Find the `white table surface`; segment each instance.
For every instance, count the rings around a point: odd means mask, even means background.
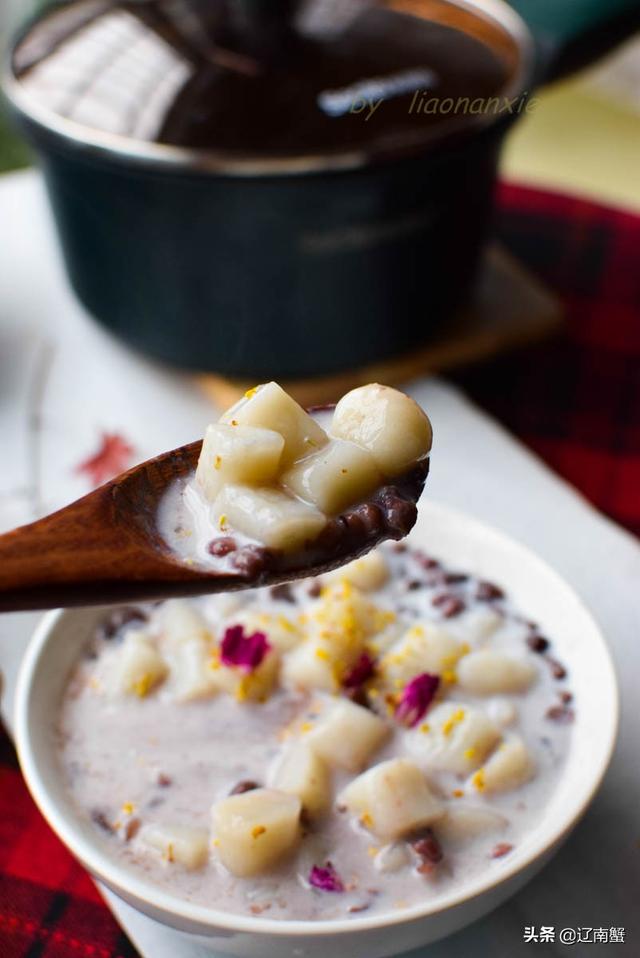
[[[416,382],[413,392],[430,412],[436,438],[427,495],[489,522],[538,551],[565,576],[584,597],[605,630],[617,662],[623,699],[623,715],[618,748],[606,782],[583,822],[550,865],[518,895],[493,914],[447,940],[414,954],[416,958],[519,958],[570,953],[581,958],[640,954],[640,821],[640,760],[637,743],[640,738],[640,549],[637,541],[597,513],[574,491],[453,388],[440,380]],[[96,448],[100,430],[119,430],[135,446],[137,460],[197,438],[212,415],[210,406],[188,379],[136,357],[101,330],[80,308],[66,285],[39,176],[30,172],[0,178],[0,217],[4,242],[0,257],[0,433],[4,453],[0,479],[0,530],[58,506],[87,491],[86,481],[73,468]],[[109,906],[145,958],[199,958],[204,953],[195,943],[154,923],[104,891]],[[0,616],[0,665],[6,684],[2,704],[5,721],[11,726],[12,691],[21,654],[37,615]],[[626,928],[627,944],[524,944],[523,928],[529,926]]]

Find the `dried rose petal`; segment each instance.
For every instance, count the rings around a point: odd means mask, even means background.
[[[344,884],[336,872],[331,862],[327,862],[325,867],[319,867],[314,865],[311,869],[308,880],[311,886],[327,892],[344,892]]]
[[[406,685],[403,691],[395,713],[397,719],[404,724],[413,727],[421,721],[435,696],[440,683],[440,676],[428,673],[423,673],[415,678]]]
[[[344,678],[342,683],[345,688],[350,689],[357,688],[363,685],[366,681],[372,677],[375,667],[375,660],[364,651],[353,667]]]
[[[240,624],[226,629],[221,644],[221,660],[223,664],[242,668],[250,672],[259,667],[271,647],[265,634],[261,632],[255,632],[249,635],[245,635],[244,627]]]

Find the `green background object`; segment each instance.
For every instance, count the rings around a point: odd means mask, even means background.
[[[15,135],[4,107],[0,111],[0,173],[27,166],[30,162],[30,154],[19,137]]]
[[[573,37],[596,26],[601,21],[613,19],[617,16],[638,7],[638,0],[510,0],[511,4],[527,22],[534,32],[560,43],[568,41]]]

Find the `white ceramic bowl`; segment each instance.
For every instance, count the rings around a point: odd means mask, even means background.
[[[183,901],[151,883],[135,869],[117,862],[109,854],[108,844],[89,823],[80,818],[68,800],[54,746],[54,720],[68,671],[100,616],[99,609],[49,613],[35,633],[23,664],[16,695],[16,736],[21,765],[32,794],[53,829],[87,869],[128,902],[159,921],[197,936],[211,951],[258,958],[326,958],[327,954],[347,955],[351,958],[381,958],[423,945],[456,931],[496,907],[524,885],[559,847],[588,807],[605,773],[615,742],[618,717],[618,698],[614,672],[606,644],[595,622],[577,596],[553,570],[525,548],[474,520],[427,502],[421,506],[420,519],[410,541],[460,568],[502,584],[523,613],[539,622],[544,632],[552,638],[555,651],[569,669],[570,686],[576,697],[576,718],[569,758],[540,822],[509,856],[441,898],[388,915],[321,922],[277,920],[228,914]]]

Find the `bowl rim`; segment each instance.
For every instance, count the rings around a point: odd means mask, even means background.
[[[346,149],[332,153],[313,152],[278,156],[251,157],[212,149],[198,149],[174,145],[136,140],[125,135],[95,129],[63,116],[37,102],[24,88],[12,70],[13,53],[33,25],[43,17],[40,11],[27,21],[12,40],[0,78],[0,89],[17,115],[36,130],[45,132],[71,147],[116,161],[177,171],[202,172],[232,177],[274,177],[345,172],[418,156],[438,146],[440,141],[427,142],[394,151],[388,156],[369,155],[366,149]],[[504,0],[444,0],[482,18],[494,21],[513,39],[519,55],[518,65],[499,95],[510,101],[529,92],[525,86],[533,76],[535,57],[533,35],[521,15]],[[467,135],[497,124],[506,118],[500,112],[489,120],[476,117],[461,132]],[[445,129],[442,142],[446,142],[447,133]]]
[[[327,920],[273,919],[222,912],[206,906],[194,904],[166,891],[162,887],[122,869],[117,860],[84,837],[74,825],[77,816],[70,802],[66,807],[58,805],[49,793],[30,742],[30,704],[34,690],[33,679],[46,646],[60,622],[85,610],[61,609],[48,612],[35,629],[19,671],[14,704],[15,741],[20,765],[31,794],[44,818],[70,851],[93,876],[137,908],[143,902],[157,918],[159,913],[171,916],[177,922],[164,921],[174,927],[188,926],[201,934],[225,933],[259,935],[275,938],[338,936],[408,924],[446,913],[461,905],[475,900],[527,870],[562,843],[584,814],[598,791],[611,761],[616,744],[620,718],[620,694],[613,660],[602,630],[586,605],[573,588],[554,568],[532,550],[507,534],[462,512],[431,501],[429,508],[472,527],[476,535],[490,536],[497,545],[514,549],[530,564],[555,581],[582,616],[588,619],[593,627],[593,640],[599,649],[604,667],[600,675],[600,682],[611,701],[611,710],[603,719],[608,725],[597,763],[590,765],[589,785],[564,806],[563,815],[547,826],[545,835],[526,854],[505,860],[501,869],[442,897],[400,910],[379,915]]]

